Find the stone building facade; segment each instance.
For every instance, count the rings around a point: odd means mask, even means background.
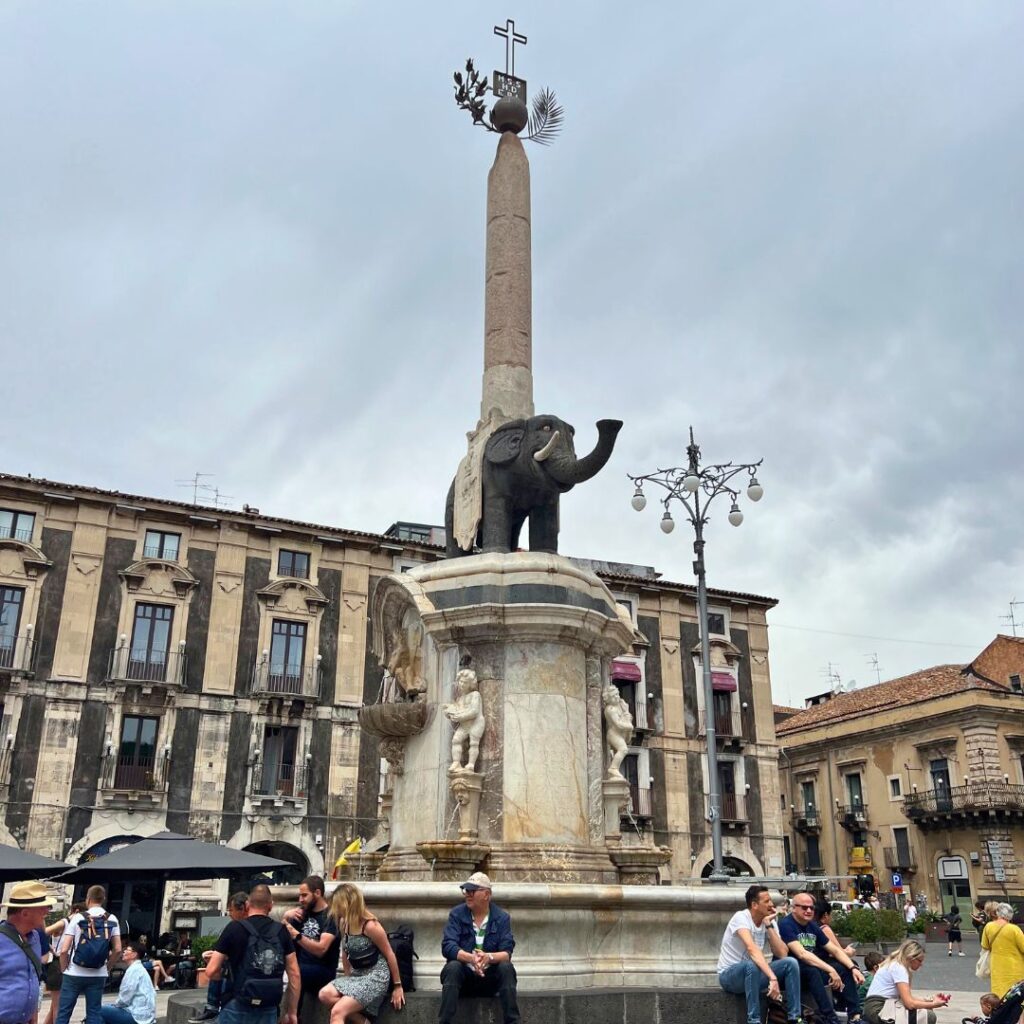
[[[443,556],[437,527],[398,523],[381,535],[265,516],[0,474],[0,840],[74,863],[166,829],[280,857],[295,864],[280,880],[295,880],[309,871],[329,873],[337,855],[354,836],[372,836],[378,827],[381,766],[376,741],[358,731],[357,709],[376,699],[383,672],[371,654],[367,605],[376,578]],[[633,795],[623,828],[653,831],[655,841],[674,850],[664,881],[702,875],[710,859],[697,624],[694,587],[662,581],[652,568],[590,563],[632,613],[638,634],[633,653],[615,661],[610,674],[631,705],[638,730],[625,767]],[[782,867],[782,819],[778,807],[766,616],[772,599],[714,590],[710,620],[728,857],[736,872],[778,875]],[[219,889],[189,885],[118,887],[113,906],[151,931],[161,905],[171,907],[163,927],[217,905]]]
[[[1024,638],[997,636],[970,664],[939,666],[851,692],[823,696],[806,709],[778,709],[780,805],[787,809],[786,852],[788,866],[802,873],[835,876],[870,874],[883,892],[893,892],[895,875],[905,891],[946,912],[955,901],[961,908],[982,897],[1015,901],[1024,897],[1024,695]]]

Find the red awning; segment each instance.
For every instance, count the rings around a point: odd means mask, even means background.
[[[719,672],[712,672],[712,688],[716,691],[722,691],[735,692],[737,689],[737,683],[731,673]]]
[[[611,670],[611,678],[637,682],[640,682],[642,677],[639,665],[633,662],[618,660],[613,660]]]

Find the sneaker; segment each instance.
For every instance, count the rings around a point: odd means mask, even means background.
[[[965,955],[962,950],[958,954],[959,957],[964,957]]]
[[[948,950],[947,956],[952,957],[953,954],[951,950],[949,952]]]
[[[188,1018],[188,1024],[204,1024],[204,1022],[215,1020],[219,1015],[219,1011],[207,1005],[200,1011],[194,1014]]]

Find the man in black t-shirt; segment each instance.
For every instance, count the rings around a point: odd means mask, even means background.
[[[247,920],[261,935],[268,936],[277,932],[282,949],[288,982],[280,1006],[251,1007],[239,1001],[237,991],[244,977],[244,966],[250,935],[242,922],[232,921],[223,931],[219,937],[207,965],[207,975],[210,980],[220,977],[225,966],[229,967],[234,983],[233,997],[221,1010],[219,1024],[277,1024],[280,1015],[280,1024],[297,1024],[297,1003],[300,986],[300,976],[293,942],[286,928],[269,917],[273,904],[269,886],[260,884],[254,887],[249,895]]]
[[[283,922],[294,943],[301,977],[301,990],[298,1010],[300,1014],[307,995],[315,1002],[320,989],[336,977],[339,952],[338,925],[329,915],[329,905],[324,896],[325,883],[322,877],[310,875],[299,884],[298,906],[284,915]]]

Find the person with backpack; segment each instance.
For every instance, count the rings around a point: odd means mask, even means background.
[[[50,897],[44,884],[35,882],[15,885],[8,900],[0,905],[7,910],[7,918],[0,926],[0,1024],[28,1024],[37,1014],[39,1003],[39,986],[44,974],[39,931],[44,925],[46,914],[56,901]]]
[[[963,957],[961,925],[962,925],[962,919],[958,905],[952,904],[949,913],[945,915],[945,919],[948,925],[948,950],[947,955],[952,958],[954,943],[958,948],[958,956]]]
[[[222,977],[208,981],[205,1004],[203,1008],[189,1017],[188,1024],[204,1024],[217,1018],[221,1009],[231,998],[231,981]],[[248,910],[248,895],[244,892],[237,892],[228,897],[227,915],[232,923],[246,919]],[[203,965],[205,969],[213,953],[212,948],[202,952]]]
[[[230,972],[231,996],[219,1013],[219,1024],[278,1024],[297,1024],[297,1003],[301,982],[294,944],[285,926],[269,917],[273,902],[269,886],[259,883],[249,893],[246,919],[229,923],[219,937],[207,964],[207,976],[211,981],[220,978],[226,966]],[[287,988],[282,979],[287,973]]]
[[[69,1024],[71,1016],[80,995],[84,995],[86,1003],[86,1024],[102,1024],[100,1006],[110,967],[120,959],[122,949],[118,919],[104,910],[106,892],[102,886],[94,885],[86,891],[86,911],[73,916],[63,933],[59,952],[61,968],[64,973],[56,1024]]]

